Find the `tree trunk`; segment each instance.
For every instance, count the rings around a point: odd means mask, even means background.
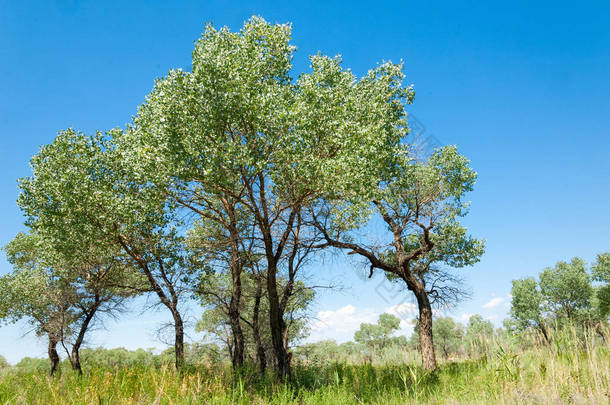
[[[538,326],[542,334],[546,341],[548,345],[549,344],[551,343],[547,328],[545,326],[540,320],[538,323]]]
[[[82,375],[82,370],[80,360],[80,354],[79,350],[82,345],[88,327],[101,303],[99,301],[99,297],[96,297],[96,301],[94,305],[91,309],[86,315],[80,328],[79,333],[72,347],[70,358],[70,362],[73,370],[77,371],[79,375]]]
[[[172,313],[174,321],[175,333],[175,366],[177,370],[183,369],[184,361],[184,330],[182,318],[176,308],[172,308]]]
[[[232,308],[231,307],[229,313],[230,319],[230,323],[232,332],[233,348],[234,348],[231,352],[232,362],[232,366],[234,370],[238,369],[239,367],[243,366],[245,359],[245,353],[243,332],[241,328],[239,317],[239,312]],[[233,307],[233,299],[230,306]]]
[[[290,357],[285,347],[283,338],[285,326],[284,320],[280,308],[279,295],[278,297],[276,274],[277,268],[275,263],[271,263],[268,267],[267,284],[269,303],[270,326],[274,351],[276,358],[276,363],[277,371],[281,381],[284,381],[290,372]]]
[[[260,304],[262,296],[262,280],[259,276],[257,279],[257,288],[255,297],[255,301],[253,309],[252,324],[253,333],[257,352],[257,356],[259,367],[260,372],[264,373],[266,366],[266,361],[265,350],[263,346],[260,331],[259,312],[260,314]]]
[[[73,370],[78,372],[79,375],[82,375],[82,367],[81,369],[79,350],[74,347],[73,347],[70,358],[71,365]]]
[[[56,349],[57,344],[59,339],[51,334],[49,334],[48,354],[50,362],[50,376],[53,376],[59,364],[59,356]]]
[[[435,352],[433,341],[432,324],[432,310],[430,302],[426,292],[424,288],[420,288],[413,291],[417,298],[419,313],[419,322],[418,326],[419,330],[419,340],[422,359],[423,368],[427,370],[435,370],[437,367]]]
[[[232,294],[229,306],[229,315],[233,338],[232,366],[234,370],[242,366],[245,361],[245,346],[243,333],[240,320],[240,306],[242,294],[241,273],[242,270],[240,257],[238,240],[239,236],[234,221],[234,214],[230,211],[231,223],[230,227],[231,247],[231,256]]]

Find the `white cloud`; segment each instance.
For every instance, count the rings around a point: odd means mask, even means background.
[[[396,316],[402,320],[410,320],[416,316],[418,312],[415,303],[404,303],[396,305],[386,308],[385,312]]]
[[[492,308],[497,306],[503,302],[504,302],[504,298],[500,297],[497,297],[490,300],[490,301],[483,305],[483,308]]]
[[[485,320],[494,320],[498,318],[498,316],[496,315],[493,315],[485,317]]]
[[[311,325],[311,334],[307,340],[310,341],[317,341],[327,339],[334,339],[341,342],[353,339],[354,332],[359,329],[361,323],[375,323],[378,317],[377,313],[370,309],[359,310],[354,306],[350,304],[335,310],[318,311],[317,318]]]
[[[475,314],[469,313],[463,313],[459,316],[458,320],[461,322],[465,322],[469,321],[469,319]]]

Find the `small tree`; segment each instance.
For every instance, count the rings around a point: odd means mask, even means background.
[[[50,364],[50,376],[55,374],[60,360],[57,350],[57,346],[62,337],[71,333],[69,327],[72,323],[73,317],[69,310],[73,289],[59,281],[49,277],[43,269],[26,269],[12,274],[8,274],[0,278],[0,319],[9,322],[15,322],[25,318],[32,325],[37,336],[46,336],[48,340],[48,353]]]
[[[544,303],[545,310],[551,313],[554,318],[560,320],[565,319],[569,321],[581,323],[587,320],[591,317],[591,299],[593,295],[593,288],[591,284],[591,278],[587,271],[586,263],[581,258],[573,258],[571,262],[558,262],[555,266],[544,269],[539,276],[539,280],[540,290],[545,302]]]
[[[65,349],[73,369],[82,374],[80,358],[80,349],[91,326],[103,314],[113,314],[121,310],[124,300],[130,296],[131,292],[116,288],[111,285],[126,275],[125,267],[110,257],[84,259],[74,266],[37,233],[29,234],[19,233],[5,248],[9,262],[15,267],[15,272],[4,277],[4,312],[13,320],[25,317],[35,324],[37,333],[47,335],[49,339],[49,355],[53,372],[59,359],[54,347],[60,342]]]
[[[377,324],[362,323],[359,330],[355,332],[354,337],[355,341],[365,346],[369,351],[371,356],[378,351],[386,347],[392,343],[393,339],[392,335],[399,329],[400,319],[394,315],[385,313],[384,313],[379,316]]]
[[[593,266],[593,279],[598,282],[603,283],[602,285],[598,287],[595,293],[597,302],[598,310],[602,319],[607,319],[610,314],[610,253],[604,253],[597,256],[596,262]]]
[[[470,317],[466,327],[465,342],[468,348],[470,355],[480,355],[485,353],[490,344],[490,340],[494,337],[494,325],[489,321],[484,319],[478,314]]]
[[[529,278],[513,281],[511,311],[511,322],[518,331],[533,327],[540,331],[547,342],[551,342],[547,325],[552,324],[560,327],[564,322],[589,327],[600,319],[601,311],[594,307],[594,302],[598,296],[592,284],[592,279],[596,276],[598,267],[593,266],[593,277],[588,273],[586,264],[581,258],[574,258],[569,262],[558,262],[555,266],[544,269],[540,274],[540,281],[538,282],[533,278]]]
[[[511,314],[512,323],[517,331],[523,331],[528,328],[532,327],[538,330],[543,336],[546,342],[550,344],[550,337],[548,329],[547,322],[544,318],[542,304],[543,306],[544,299],[537,282],[535,278],[530,277],[518,280],[513,280],[511,292],[512,297],[510,314]]]
[[[435,320],[433,327],[434,342],[436,347],[443,355],[446,360],[452,355],[458,353],[462,347],[464,335],[464,330],[463,325],[457,323],[450,317],[440,317]]]
[[[164,192],[138,177],[136,169],[125,165],[133,160],[122,159],[125,151],[116,146],[123,132],[116,130],[108,134],[98,133],[88,136],[70,129],[60,133],[52,143],[44,147],[32,159],[33,176],[20,180],[21,193],[18,201],[28,218],[28,224],[47,239],[54,249],[65,257],[74,258],[74,264],[87,253],[102,257],[120,252],[120,259],[126,267],[137,272],[134,278],[146,280],[146,284],[132,282],[133,277],[117,280],[115,287],[129,290],[133,293],[153,293],[170,312],[173,319],[176,366],[180,368],[184,359],[184,324],[180,310],[181,298],[191,290],[193,272],[187,261],[177,218]]]

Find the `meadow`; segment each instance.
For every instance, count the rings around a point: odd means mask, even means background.
[[[486,354],[477,359],[453,358],[444,360],[436,372],[426,372],[415,362],[401,362],[401,359],[415,358],[414,352],[393,352],[392,356],[362,364],[342,362],[318,364],[301,360],[295,365],[291,379],[280,384],[271,373],[260,376],[254,368],[245,367],[234,373],[228,365],[189,365],[180,373],[169,364],[116,366],[85,364],[84,375],[80,377],[65,365],[55,377],[49,377],[45,362],[30,362],[29,366],[15,366],[4,369],[0,377],[0,404],[273,404],[395,404],[414,403],[437,404],[519,404],[606,404],[610,402],[610,348],[608,344],[608,333],[579,335],[575,328],[555,333],[551,345],[544,345],[534,338],[490,342]]]

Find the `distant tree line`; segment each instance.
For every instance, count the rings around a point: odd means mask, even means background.
[[[299,360],[306,363],[325,363],[332,362],[398,364],[404,361],[409,355],[420,351],[420,345],[417,322],[414,331],[409,338],[403,335],[396,335],[400,324],[400,319],[394,315],[385,313],[380,315],[377,324],[362,323],[354,335],[354,340],[339,344],[333,340],[329,340],[301,345],[297,349],[296,353]],[[476,358],[489,354],[495,347],[496,339],[503,339],[506,331],[501,329],[496,330],[490,320],[483,319],[480,315],[472,315],[465,326],[448,316],[434,318],[433,329],[435,350],[445,360],[461,357]]]

